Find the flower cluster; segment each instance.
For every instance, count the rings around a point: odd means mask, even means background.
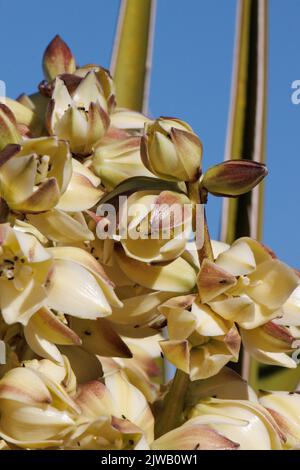
[[[188,124],[176,118],[151,119],[137,112],[117,107],[113,80],[108,71],[97,64],[78,67],[69,48],[58,35],[48,46],[43,57],[45,80],[40,83],[38,92],[30,96],[23,94],[16,100],[1,98],[0,115],[0,449],[235,449],[263,448],[268,449],[297,448],[300,444],[299,396],[280,392],[261,392],[259,396],[225,365],[238,360],[241,343],[250,355],[263,363],[291,367],[297,367],[290,355],[300,339],[300,316],[299,275],[261,244],[249,238],[241,238],[230,246],[214,241],[210,252],[203,206],[209,195],[235,197],[251,190],[267,173],[265,165],[243,160],[216,165],[202,174],[202,143]],[[163,357],[177,367],[188,381],[177,424],[162,432],[158,431],[168,387],[163,383]],[[114,222],[107,213],[108,206],[113,208],[117,218]]]

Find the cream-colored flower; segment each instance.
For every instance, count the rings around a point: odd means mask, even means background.
[[[226,250],[221,250],[214,263],[202,265],[198,279],[199,297],[210,306],[217,314],[230,321],[235,321],[241,328],[249,330],[260,326],[275,318],[282,316],[282,309],[285,303],[299,283],[299,278],[293,270],[279,260],[273,258],[269,251],[259,243],[249,238],[241,238]],[[207,286],[208,266],[211,280]]]
[[[1,196],[12,210],[24,212],[39,212],[51,209],[58,204],[60,197],[66,190],[70,181],[72,173],[72,162],[68,144],[65,141],[59,140],[55,137],[43,137],[41,138],[24,140],[21,145],[8,145],[0,154],[0,182],[1,186],[0,191]]]
[[[181,426],[170,431],[154,441],[151,446],[151,450],[157,451],[164,450],[174,450],[178,451],[183,450],[235,450],[239,448],[239,444],[226,437],[223,433],[214,428],[210,423],[206,424],[201,418],[194,418],[189,420]]]
[[[123,338],[132,353],[132,358],[100,358],[104,375],[110,375],[115,372],[122,370],[125,374],[130,383],[139,389],[149,403],[153,403],[159,396],[159,386],[156,382],[161,372],[160,366],[161,360],[161,350],[159,346],[159,342],[163,337],[159,334],[154,335],[156,336],[137,338]]]
[[[43,307],[32,316],[27,324],[24,328],[24,333],[27,343],[30,347],[38,356],[46,358],[59,363],[63,363],[63,359],[57,345],[81,345],[81,338],[70,328],[55,314],[45,307]]]
[[[168,323],[168,339],[160,342],[161,347],[164,354],[167,359],[178,368],[189,375],[192,381],[207,378],[216,374],[230,361],[237,361],[238,359],[240,344],[240,337],[237,329],[234,323],[226,321],[217,315],[208,307],[203,304],[193,295],[181,297],[176,297],[167,301],[159,307],[159,311],[166,316]]]
[[[130,449],[147,448],[147,443],[153,442],[154,432],[154,420],[149,406],[143,394],[127,380],[122,372],[116,372],[104,378],[104,383],[97,381],[88,382],[80,387],[76,400],[76,402],[81,409],[82,414],[80,422],[76,431],[72,436],[70,446],[80,443],[80,448],[91,449]]]
[[[145,124],[145,128],[141,143],[141,156],[144,164],[152,173],[163,179],[177,181],[196,181],[199,177],[201,173],[202,146],[201,142],[187,123],[175,118],[160,118],[155,121]]]
[[[284,437],[271,414],[264,408],[260,404],[244,400],[226,400],[209,398],[201,401],[191,409],[187,411],[187,417],[191,419],[199,425],[204,425],[208,426],[226,438],[235,443],[237,448],[241,450],[281,450]]]
[[[0,381],[0,437],[8,442],[27,449],[34,449],[61,446],[67,434],[74,430],[75,421],[80,410],[76,404],[69,396],[62,385],[56,382],[40,370],[29,367],[12,369]]]
[[[181,255],[185,249],[188,240],[191,235],[192,227],[192,206],[190,200],[186,195],[170,191],[138,191],[127,198],[126,207],[120,206],[120,217],[119,232],[121,239],[121,243],[127,256],[143,262],[156,262],[169,261],[174,259]]]
[[[76,154],[85,155],[90,154],[95,143],[103,137],[110,124],[108,112],[108,106],[99,81],[94,71],[89,71],[84,78],[77,77],[78,86],[71,92],[63,78],[57,77],[55,83],[47,114],[47,126],[50,134],[55,135],[70,142],[71,151]]]
[[[284,447],[288,449],[299,448],[300,444],[300,397],[298,393],[284,392],[285,391],[267,392],[261,391],[259,399],[261,405],[265,407],[271,414],[285,437]]]
[[[243,344],[245,348],[251,355],[253,357],[262,363],[290,368],[297,368],[297,363],[286,353],[290,353],[297,348],[297,343],[296,339],[288,328],[270,321],[263,325],[253,329],[240,329]]]
[[[11,228],[8,224],[0,224],[0,303],[2,315],[6,323],[11,324],[17,322],[26,324],[32,315],[44,304],[47,297],[46,283],[50,270],[53,265],[52,255],[40,243],[34,236],[16,229]]]
[[[72,158],[73,173],[69,184],[66,191],[61,197],[58,204],[52,209],[48,211],[31,214],[27,214],[27,220],[43,234],[49,240],[65,244],[71,244],[94,240],[95,236],[88,226],[83,212],[94,206],[100,199],[103,194],[103,190],[99,187],[100,179],[96,176],[87,168],[76,160]],[[77,197],[80,193],[80,198]]]

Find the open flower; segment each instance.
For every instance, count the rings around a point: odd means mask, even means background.
[[[145,128],[141,143],[141,154],[143,162],[148,169],[154,174],[166,180],[181,181],[196,181],[199,177],[201,173],[202,144],[189,125],[181,120],[174,118],[160,118],[153,122],[145,124]]]
[[[195,421],[199,425],[204,425],[208,426],[226,438],[235,443],[237,448],[241,450],[281,450],[284,437],[272,416],[264,407],[256,403],[245,400],[226,400],[210,398],[201,401],[191,409],[187,411],[187,417]]]
[[[281,366],[289,368],[296,368],[297,364],[288,354],[298,347],[299,343],[290,330],[286,327],[279,325],[272,321],[270,321],[263,325],[253,329],[240,329],[243,344],[246,350],[257,360],[263,363],[273,365]]]
[[[120,212],[121,213],[119,231],[121,239],[121,243],[127,256],[143,262],[157,262],[173,260],[182,254],[185,249],[188,240],[191,235],[192,227],[192,208],[190,200],[186,195],[170,191],[138,191],[127,198],[125,210],[121,205]]]
[[[122,370],[129,382],[139,389],[149,403],[153,403],[159,396],[160,387],[157,382],[160,374],[161,350],[159,346],[159,342],[163,337],[159,334],[155,334],[157,335],[146,338],[123,338],[129,347],[132,354],[132,358],[105,358],[101,357],[100,359],[104,376],[109,375]]]
[[[284,448],[291,449],[295,448],[299,449],[300,443],[300,399],[299,393],[294,393],[282,391],[270,392],[261,391],[259,399],[261,405],[265,407],[273,417],[286,439],[284,444]]]
[[[104,378],[104,383],[97,381],[88,382],[79,387],[76,402],[81,409],[82,415],[76,431],[72,436],[69,445],[70,448],[77,448],[79,443],[81,449],[95,449],[99,450],[112,449],[147,449],[149,443],[153,441],[154,425],[153,417],[149,406],[143,394],[135,387],[129,383],[122,372],[116,372]]]
[[[65,141],[59,140],[55,137],[43,137],[41,138],[24,140],[21,145],[8,145],[0,154],[0,182],[1,186],[0,191],[1,196],[12,210],[24,212],[39,212],[51,209],[57,205],[61,196],[66,190],[71,178],[72,172],[72,165],[71,156],[68,145]]]
[[[275,318],[282,316],[282,309],[285,303],[299,283],[299,279],[295,272],[285,264],[273,257],[269,251],[258,242],[247,237],[236,240],[231,246],[219,253],[214,263],[206,263],[202,265],[198,279],[199,294],[202,301],[207,303],[214,311],[227,320],[234,321],[244,329],[252,329],[262,325]]]
[[[26,324],[30,318],[45,302],[47,295],[46,287],[45,287],[48,274],[53,265],[52,256],[39,242],[34,236],[16,229],[11,228],[8,224],[1,224],[0,229],[0,302],[2,316],[7,324],[18,322]]]
[[[90,154],[93,147],[96,142],[103,137],[109,126],[108,106],[99,81],[94,71],[89,71],[84,78],[74,76],[77,85],[71,92],[62,78],[58,77],[55,79],[55,83],[47,114],[47,126],[50,134],[54,134],[61,138],[69,141],[71,150],[74,154],[86,155]]]
[[[240,337],[237,329],[234,323],[226,321],[217,315],[208,307],[204,305],[193,295],[181,297],[176,297],[167,301],[159,307],[159,311],[167,317],[168,325],[168,339],[159,343],[166,358],[179,369],[189,374],[191,380],[205,379],[218,373],[224,365],[231,361],[237,361],[238,359],[240,344]]]
[[[80,410],[67,393],[64,386],[40,370],[29,367],[21,367],[10,370],[0,381],[0,435],[5,441],[27,449],[34,449],[58,446],[62,445],[65,436],[74,429],[75,420]]]

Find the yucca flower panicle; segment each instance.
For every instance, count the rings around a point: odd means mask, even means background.
[[[253,358],[270,365],[296,368],[294,352],[299,347],[300,333],[299,275],[262,244],[248,237],[239,238],[230,245],[210,240],[205,211],[209,195],[235,197],[250,191],[268,174],[265,165],[249,160],[226,161],[202,171],[202,142],[190,125],[177,117],[154,117],[120,106],[111,72],[98,64],[78,65],[69,47],[58,34],[46,48],[43,58],[44,79],[33,94],[22,93],[17,99],[0,98],[0,450],[21,449],[98,450],[182,450],[295,449],[300,447],[299,394],[256,391],[226,364],[239,361],[241,345]],[[167,384],[164,376],[165,360],[178,368],[174,376]]]

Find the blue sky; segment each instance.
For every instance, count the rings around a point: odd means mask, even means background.
[[[189,122],[202,140],[204,145],[204,168],[223,160],[229,102],[234,34],[236,0],[158,0],[152,76],[149,109],[152,116],[167,115],[177,116]],[[264,241],[285,261],[300,268],[299,230],[300,144],[300,107],[291,103],[291,83],[300,78],[300,30],[299,26],[300,10],[300,0],[269,0],[270,7],[268,115],[267,160],[269,171],[266,188]],[[35,0],[0,0],[0,13],[1,17],[0,40],[1,46],[0,79],[6,81],[8,96],[15,97],[22,92],[33,92],[42,78],[41,59],[45,47],[55,34],[59,33],[68,43],[76,56],[78,63],[96,62],[109,66],[119,4],[119,0],[85,0],[79,7],[74,0],[52,0],[46,6]],[[208,211],[212,236],[218,237],[221,200],[210,198]]]

